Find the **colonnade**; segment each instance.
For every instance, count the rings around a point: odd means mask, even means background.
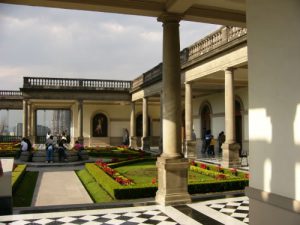
[[[157,20],[163,24],[163,77],[161,98],[162,114],[161,112],[162,132],[162,155],[157,159],[158,175],[158,191],[156,197],[157,202],[164,205],[183,203],[192,201],[187,191],[188,183],[188,169],[189,165],[188,158],[195,158],[196,148],[195,140],[192,140],[193,118],[192,114],[193,110],[192,105],[192,82],[185,82],[185,121],[186,127],[185,150],[184,154],[182,153],[181,132],[181,76],[180,53],[180,45],[179,28],[180,16],[175,14],[163,14]],[[233,70],[229,68],[224,70],[225,82],[225,116],[226,142],[222,145],[224,166],[232,166],[237,165],[239,145],[235,143],[234,118],[234,77]],[[35,114],[34,109],[28,100],[23,101],[24,118],[23,135],[33,137],[35,133],[34,128]],[[148,131],[148,98],[143,96],[143,126],[142,149],[146,151],[150,149],[150,141]],[[130,147],[137,148],[135,110],[135,103],[131,102],[130,129]],[[78,99],[78,138],[83,142],[83,101]]]

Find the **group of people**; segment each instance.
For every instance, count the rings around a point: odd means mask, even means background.
[[[222,151],[221,145],[225,142],[225,136],[224,131],[221,131],[218,136],[217,140],[213,138],[215,137],[211,134],[211,130],[204,130],[204,135],[202,139],[203,139],[202,152],[204,154],[206,154],[210,156],[214,156],[215,154],[215,145],[217,144],[216,141],[218,142],[218,152],[221,153]]]
[[[51,134],[50,130],[47,134],[46,139],[46,162],[48,163],[52,163],[53,161],[53,156],[55,151],[57,151],[59,156],[59,161],[67,161],[67,156],[66,152],[67,146],[66,148],[67,140],[65,132],[62,132],[62,136],[61,134],[59,141],[57,137],[52,135]],[[78,159],[80,160],[82,159],[81,155],[81,151],[85,149],[84,148],[82,144],[78,141],[75,141],[74,150],[76,150],[78,155]]]
[[[29,152],[29,161],[33,160],[32,159],[32,154],[31,152],[32,148],[32,144],[30,140],[28,138],[24,137],[23,137],[20,144],[20,149],[18,154],[18,158],[20,158],[22,152]]]
[[[45,142],[46,148],[46,161],[47,163],[51,163],[53,162],[53,158],[54,152],[55,151],[57,150],[59,154],[59,161],[67,161],[66,147],[65,145],[67,142],[67,140],[65,132],[62,133],[60,140],[58,140],[57,135],[53,136],[50,131],[49,131],[46,136],[46,144]]]

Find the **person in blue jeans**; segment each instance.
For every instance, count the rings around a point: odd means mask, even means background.
[[[54,150],[53,135],[50,135],[49,139],[46,140],[46,162],[49,163],[49,162],[53,163],[53,156]]]

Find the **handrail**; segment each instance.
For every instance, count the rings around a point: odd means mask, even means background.
[[[0,90],[0,96],[22,96],[23,95],[21,91],[7,90]]]
[[[100,89],[130,89],[131,87],[131,81],[115,80],[103,80],[87,79],[83,79],[61,78],[55,78],[33,77],[24,77],[23,88],[77,88]]]
[[[193,44],[181,52],[181,63],[185,63],[198,57],[210,52],[211,51],[232,41],[246,35],[247,33],[247,29],[245,28],[233,27],[224,26],[226,27],[222,27],[213,33],[198,41]]]
[[[237,39],[246,35],[248,30],[245,28],[223,26],[219,29],[211,34],[196,42],[190,46],[184,49],[180,53],[180,61],[182,65],[210,52],[213,50],[225,45]],[[160,80],[162,80],[162,63],[161,63],[145,73],[144,73],[132,81],[132,89],[135,90],[143,86],[151,84]]]

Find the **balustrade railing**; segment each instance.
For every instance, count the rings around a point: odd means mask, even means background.
[[[234,40],[246,35],[247,33],[247,29],[245,28],[233,27],[223,27],[218,30],[202,39],[185,49],[181,52],[181,63],[185,63],[213,50]]]
[[[90,89],[97,89],[95,90],[102,89],[130,89],[131,87],[131,81],[111,80],[100,80],[80,79],[58,78],[52,78],[30,77],[24,77],[24,81],[23,86],[25,88],[76,88],[81,89],[79,88]]]
[[[6,90],[0,90],[0,96],[22,96],[22,92],[18,91]]]
[[[0,135],[0,143],[9,143],[16,142],[20,142],[20,141],[22,137],[23,136],[16,136],[4,135]]]
[[[151,83],[154,82],[160,81],[162,78],[162,63],[160,63],[160,64],[148,71],[144,73],[132,81],[132,89],[135,89],[142,86],[142,85],[146,85]]]
[[[221,27],[221,28],[190,46],[184,49],[180,53],[180,59],[181,65],[208,53],[215,49],[241,37],[245,36],[247,33],[247,28],[231,27]],[[152,83],[150,80],[157,81],[162,79],[162,64],[159,65],[138,77],[132,82],[132,88],[137,89],[138,87],[142,87],[142,85],[146,85]]]

